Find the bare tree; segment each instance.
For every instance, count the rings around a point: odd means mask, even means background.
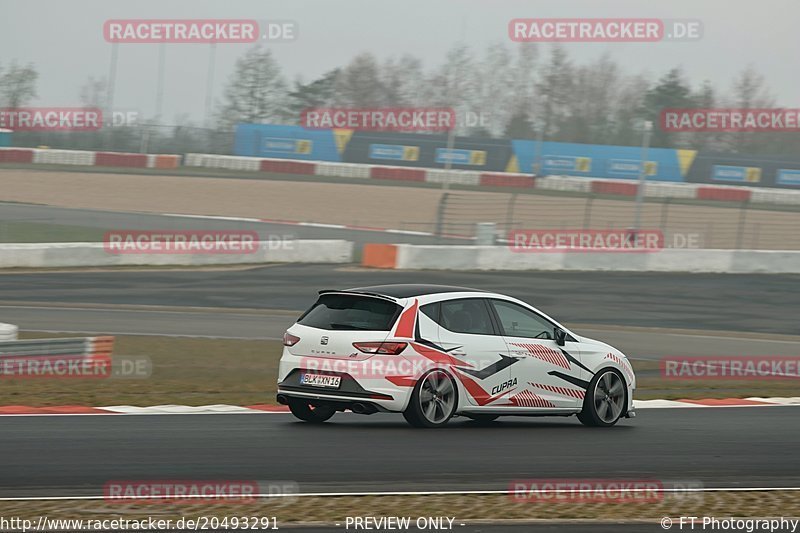
[[[25,106],[33,99],[37,97],[36,82],[39,75],[31,63],[25,66],[18,66],[15,61],[9,67],[7,71],[0,78],[0,95],[2,95],[4,107],[17,108]]]
[[[79,98],[83,106],[86,107],[105,109],[107,94],[107,81],[103,78],[96,79],[90,75],[80,89]]]
[[[340,75],[336,77],[335,92],[335,99],[338,105],[353,107],[375,107],[383,104],[384,89],[380,77],[380,71],[377,59],[370,53],[362,53],[354,58],[349,64],[342,69]]]
[[[237,123],[257,123],[280,122],[288,118],[287,96],[288,88],[279,66],[269,50],[257,46],[248,50],[242,57],[237,60],[234,72],[225,90],[224,101],[218,115],[218,124],[226,129]]]

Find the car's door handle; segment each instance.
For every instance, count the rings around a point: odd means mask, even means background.
[[[452,352],[448,352],[452,355],[458,356],[462,356],[462,357],[467,355],[465,352],[461,351],[450,351]]]

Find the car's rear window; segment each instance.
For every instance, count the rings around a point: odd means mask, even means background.
[[[298,320],[299,324],[311,327],[328,330],[356,330],[389,331],[402,308],[393,302],[378,298],[355,295],[329,294],[320,296],[316,303]]]

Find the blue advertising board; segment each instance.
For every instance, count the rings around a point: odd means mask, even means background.
[[[757,167],[734,166],[726,165],[713,165],[712,170],[711,178],[715,181],[738,183],[758,183],[761,178],[761,169]]]
[[[234,154],[241,156],[294,159],[303,160],[330,161],[342,161],[333,130],[316,130],[308,129],[298,126],[255,124],[238,124],[235,129],[234,148]]]
[[[780,185],[795,186],[800,186],[800,170],[796,169],[779,169],[776,176],[776,184]]]
[[[483,166],[486,162],[486,152],[481,150],[452,149],[444,148],[437,148],[435,154],[435,162],[441,164],[445,164],[449,161],[452,165],[462,165]]]

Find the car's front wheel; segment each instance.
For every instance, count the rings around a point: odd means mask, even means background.
[[[624,413],[627,400],[627,392],[623,377],[618,371],[608,368],[597,373],[591,382],[584,399],[583,410],[577,415],[580,422],[587,426],[608,427],[615,425]]]
[[[304,421],[312,423],[323,423],[332,417],[336,413],[335,409],[329,406],[311,404],[301,400],[293,400],[289,402],[289,408],[292,414],[297,418]]]
[[[403,417],[414,427],[436,428],[445,425],[455,412],[457,407],[457,392],[456,385],[451,376],[442,370],[436,369],[427,373],[419,380],[414,389],[407,409],[403,413]]]

